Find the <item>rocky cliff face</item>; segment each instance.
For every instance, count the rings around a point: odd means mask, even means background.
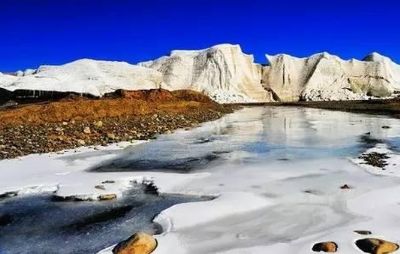
[[[164,88],[173,90],[180,89],[189,89],[202,92],[219,102],[262,102],[271,101],[271,95],[261,86],[262,70],[261,65],[255,64],[253,56],[244,54],[239,45],[233,45],[225,44],[215,46],[209,49],[193,51],[173,51],[170,56],[160,58],[156,60],[147,62],[141,63],[139,65],[157,70],[163,74]]]
[[[345,100],[366,99],[370,97],[387,97],[393,95],[394,91],[400,88],[400,66],[394,63],[388,58],[381,56],[375,53],[369,56],[363,61],[359,61],[354,59],[346,61],[327,53],[322,53],[306,58],[298,58],[286,55],[267,56],[270,66],[264,67],[263,74],[263,83],[265,87],[273,91],[281,101],[287,101],[308,100],[312,101],[325,100]]]

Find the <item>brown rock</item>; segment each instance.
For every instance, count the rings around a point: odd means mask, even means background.
[[[112,200],[117,198],[117,195],[115,194],[102,194],[104,195],[99,195],[98,198],[99,201],[105,201]]]
[[[149,254],[153,252],[156,248],[157,247],[157,243],[156,239],[152,236],[145,233],[139,232],[140,233],[136,233],[132,236],[126,240],[116,245],[112,251],[115,254]]]
[[[90,134],[91,132],[90,127],[85,127],[83,131],[85,134]]]
[[[312,251],[317,252],[336,252],[338,247],[336,243],[331,241],[329,242],[323,242],[317,243],[312,247]]]
[[[115,134],[111,133],[107,133],[107,136],[108,138],[113,140],[117,138],[116,137]]]
[[[103,126],[103,122],[102,121],[98,121],[94,123],[95,127],[100,128]]]
[[[392,253],[399,249],[399,245],[398,244],[387,241],[381,239],[373,238],[364,238],[366,239],[361,239],[356,241],[355,243],[358,248],[364,252],[374,254],[387,254]]]
[[[78,141],[77,139],[77,143],[80,145],[82,145],[82,146],[86,144],[87,143],[83,140],[79,139]]]

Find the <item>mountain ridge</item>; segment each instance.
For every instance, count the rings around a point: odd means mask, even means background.
[[[133,90],[163,88],[171,90],[188,89],[201,92],[222,103],[240,103],[308,100],[313,101],[336,100],[361,100],[371,98],[384,98],[394,96],[395,92],[400,90],[400,66],[387,57],[375,52],[369,54],[361,60],[354,59],[344,60],[327,52],[323,52],[300,58],[286,54],[266,55],[268,64],[264,66],[255,62],[253,55],[244,53],[239,44],[219,44],[206,49],[196,50],[174,50],[168,55],[152,60],[135,64],[117,61],[107,61],[87,59],[81,59],[61,65],[43,65],[36,69],[29,69],[17,72],[13,75],[0,73],[0,88],[12,91],[19,89],[85,93],[100,97],[107,93],[118,89]]]

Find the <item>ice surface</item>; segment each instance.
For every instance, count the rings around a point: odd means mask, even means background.
[[[384,174],[373,174],[371,170],[355,162],[359,155],[372,149],[386,149],[393,161],[397,158],[400,136],[400,121],[391,117],[292,107],[248,107],[192,130],[182,130],[136,146],[102,151],[86,151],[75,154],[53,155],[37,155],[0,162],[1,191],[18,190],[28,186],[59,186],[57,191],[66,194],[83,193],[90,195],[97,192],[93,187],[96,183],[109,179],[118,181],[114,191],[124,192],[130,180],[148,179],[154,181],[162,193],[192,194],[217,197],[211,201],[175,205],[162,211],[156,220],[164,229],[163,233],[156,236],[159,244],[155,254],[172,253],[188,253],[192,254],[221,253],[309,253],[314,243],[327,240],[338,242],[340,254],[359,253],[353,242],[362,237],[352,231],[357,230],[369,230],[373,232],[373,236],[400,243],[398,215],[400,211],[397,194],[400,190],[400,179],[396,173],[400,168],[395,164]],[[217,156],[213,161],[193,161],[189,158],[201,158],[211,153]],[[184,171],[170,165],[177,159],[182,159]],[[351,189],[340,189],[346,183]],[[111,253],[109,248],[101,253]],[[143,163],[146,159],[151,163]]]

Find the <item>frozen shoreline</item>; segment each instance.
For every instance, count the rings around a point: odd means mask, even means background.
[[[151,180],[164,193],[194,194],[216,196],[212,201],[175,205],[163,211],[154,219],[164,228],[164,233],[156,236],[159,243],[156,254],[173,253],[309,253],[314,242],[335,241],[339,246],[338,253],[361,253],[354,244],[356,240],[364,237],[353,232],[355,230],[371,230],[372,236],[400,243],[399,223],[397,219],[400,209],[396,195],[400,189],[400,179],[397,172],[400,166],[394,165],[382,175],[371,174],[371,169],[366,169],[354,159],[369,149],[383,149],[367,147],[359,138],[368,131],[375,139],[392,141],[400,136],[400,120],[385,117],[301,108],[259,108],[244,109],[214,122],[204,124],[200,127],[189,131],[180,130],[170,135],[164,135],[152,142],[161,150],[178,149],[170,144],[178,141],[183,151],[190,149],[195,155],[216,147],[233,148],[220,156],[215,164],[209,164],[207,168],[183,174],[165,171],[131,172],[89,172],[85,170],[102,162],[130,156],[131,148],[111,146],[101,152],[84,148],[78,153],[67,153],[63,155],[33,155],[18,159],[0,161],[1,183],[0,192],[12,191],[23,187],[42,186],[44,191],[58,186],[57,195],[96,195],[103,192],[93,187],[101,181],[116,180],[115,186],[109,190],[121,194],[129,185],[129,181]],[[145,157],[154,152],[149,143],[142,143]],[[198,144],[194,141],[209,136],[209,143]],[[391,151],[391,158],[397,158],[398,151]],[[345,184],[349,185],[351,189],[340,189]],[[390,125],[391,129],[382,129],[382,125]],[[111,253],[109,248],[100,253]]]

